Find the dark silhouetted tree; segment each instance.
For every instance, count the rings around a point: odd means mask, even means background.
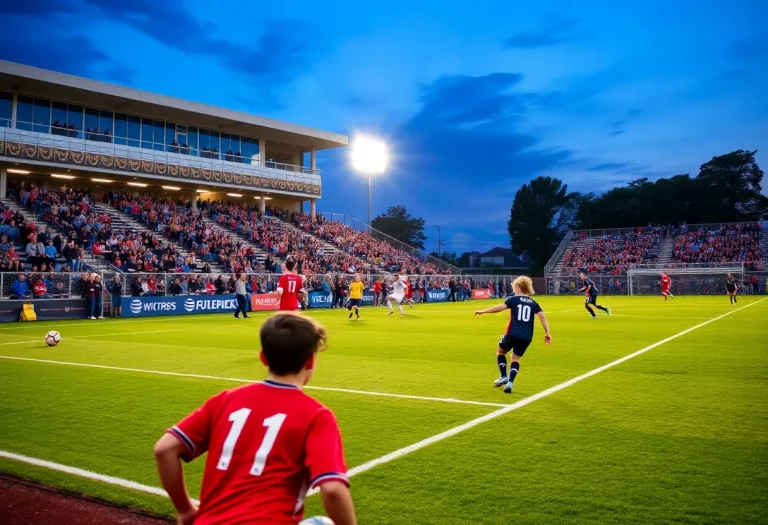
[[[424,242],[426,238],[424,231],[425,219],[413,217],[409,214],[404,206],[393,206],[388,208],[386,212],[373,219],[371,223],[372,228],[380,231],[404,243],[417,248],[424,249]]]
[[[508,228],[513,252],[520,254],[527,253],[531,259],[533,273],[540,273],[570,225],[577,211],[571,204],[571,197],[567,192],[567,186],[557,179],[550,177],[538,177],[524,185],[516,192],[510,214]]]

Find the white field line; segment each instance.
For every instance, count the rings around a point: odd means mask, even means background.
[[[129,335],[151,333],[157,333],[178,332],[182,330],[156,330],[152,331],[143,331],[125,332],[103,333],[79,336],[73,336],[65,338],[62,338],[62,340],[89,338],[98,337],[105,337],[114,336]],[[32,340],[0,343],[0,345],[28,344],[31,343],[40,343],[45,342],[38,339]]]
[[[453,436],[518,409],[538,400],[553,394],[600,373],[641,355],[651,350],[737,312],[764,301],[768,298],[764,298],[703,322],[609,363],[523,399],[505,407],[433,436],[375,459],[353,468],[348,471],[348,476],[353,476],[362,473],[443,440]]]
[[[78,468],[10,452],[2,450],[0,450],[0,457],[25,463],[44,468],[88,479],[143,492],[167,498],[168,496],[165,490],[117,477],[109,476]],[[200,503],[195,499],[196,504]]]
[[[764,301],[768,299],[766,298],[738,308],[694,326],[642,349],[597,368],[563,383],[557,385],[481,417],[363,464],[350,470],[348,476],[356,475],[440,441],[498,417],[571,386],[581,381],[636,357],[657,347],[734,313]],[[6,458],[122,487],[167,497],[167,493],[161,489],[119,478],[103,475],[82,469],[0,450],[0,457]],[[309,495],[317,493],[315,488]]]
[[[0,355],[0,359],[41,363],[119,371],[178,377],[183,377],[243,383],[255,383],[259,380],[176,372],[152,370],[73,362],[13,356],[6,356]],[[505,404],[456,399],[452,398],[431,397],[403,394],[359,390],[330,387],[323,387],[307,385],[305,389],[372,396],[396,398],[471,405],[493,407],[495,408],[509,406]]]

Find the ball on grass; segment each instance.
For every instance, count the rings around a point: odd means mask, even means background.
[[[334,525],[333,521],[326,517],[316,516],[314,517],[307,518],[301,521],[299,525]]]
[[[45,337],[45,341],[48,346],[56,346],[60,342],[61,338],[60,333],[54,330],[52,330],[47,333]]]

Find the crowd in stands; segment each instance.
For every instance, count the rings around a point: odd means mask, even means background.
[[[571,272],[585,270],[589,273],[620,275],[625,273],[631,263],[655,263],[658,259],[658,249],[663,229],[651,226],[643,228],[637,228],[629,232],[603,235],[590,243],[585,232],[579,232],[576,240],[582,242],[583,246],[578,246],[568,249],[564,256],[564,270]]]
[[[673,251],[673,261],[685,263],[710,263],[743,262],[747,270],[762,270],[761,236],[762,230],[762,223],[738,223],[712,227],[698,227],[692,231],[685,224],[680,227]]]
[[[270,257],[262,265],[251,247],[245,247],[243,242],[223,232],[215,230],[204,222],[202,211],[193,209],[188,202],[178,203],[169,198],[149,195],[110,193],[108,197],[109,204],[138,220],[157,234],[181,245],[186,250],[186,255],[169,252],[167,261],[161,261],[161,266],[173,271],[185,273],[200,268],[204,274],[211,272],[211,264],[219,264],[229,272],[257,273],[274,270],[274,262]]]
[[[398,271],[411,275],[436,275],[451,272],[442,270],[436,265],[413,256],[387,242],[376,239],[370,233],[356,230],[349,226],[339,222],[326,220],[321,216],[316,216],[314,220],[308,215],[298,212],[290,212],[278,209],[272,210],[273,214],[310,234],[333,244],[353,256],[376,268],[380,268],[390,271]]]

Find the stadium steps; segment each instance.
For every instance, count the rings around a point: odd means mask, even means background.
[[[667,264],[671,262],[673,257],[673,252],[675,241],[675,237],[669,236],[665,238],[660,251],[658,259],[658,265],[661,269]]]
[[[317,241],[323,248],[325,252],[334,254],[338,253],[347,256],[351,256],[350,254],[338,246],[332,243],[303,230],[284,220],[274,216],[267,216],[266,219],[273,221],[273,225],[280,231],[290,231],[297,232],[305,236],[311,237]],[[370,269],[372,267],[371,263],[365,262],[365,266]],[[363,259],[357,256],[352,256],[362,261]]]
[[[583,248],[595,242],[596,238],[588,238],[581,240],[575,240],[570,243],[563,252],[562,254],[550,273],[550,276],[558,276],[564,274],[564,263],[566,255],[570,253],[577,248]]]
[[[145,225],[135,220],[131,217],[123,212],[103,203],[95,203],[94,208],[98,211],[106,214],[112,218],[112,225],[113,229],[120,229],[133,230],[139,232],[145,231],[156,235],[166,243],[174,247],[180,253],[185,254],[190,252],[183,246],[153,231]],[[225,268],[217,262],[212,261],[207,263],[209,264],[213,273],[227,273]],[[199,268],[191,273],[201,273]],[[202,266],[203,261],[198,261],[198,266]]]
[[[263,266],[269,254],[264,249],[247,238],[244,234],[236,232],[219,224],[211,218],[209,212],[205,211],[203,215],[203,222],[214,230],[223,233],[240,241],[244,247],[252,249],[257,260]],[[277,257],[273,255],[273,259],[277,262],[282,261]]]

